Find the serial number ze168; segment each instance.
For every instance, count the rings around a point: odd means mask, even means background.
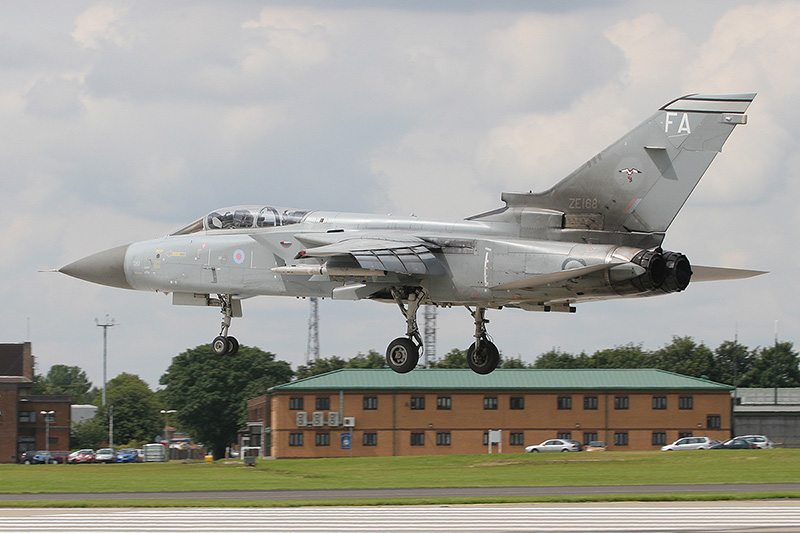
[[[595,209],[599,206],[599,202],[597,198],[569,198],[569,209]]]

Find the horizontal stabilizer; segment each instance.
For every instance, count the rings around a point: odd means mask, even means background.
[[[765,271],[748,270],[719,267],[712,267],[692,265],[692,273],[691,281],[695,282],[725,280],[743,279],[769,273]]]
[[[550,284],[561,282],[580,277],[597,272],[610,269],[618,265],[625,264],[624,262],[616,262],[614,263],[606,263],[545,274],[541,274],[515,281],[491,287],[492,290],[523,290],[530,289]]]

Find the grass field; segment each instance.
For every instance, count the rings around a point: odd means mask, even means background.
[[[619,452],[552,454],[517,454],[291,460],[260,460],[256,467],[245,467],[238,461],[218,461],[213,464],[172,462],[168,463],[74,465],[0,465],[0,493],[122,492],[230,490],[369,488],[464,487],[678,484],[800,482],[800,449],[675,452]],[[524,501],[518,498],[492,498],[487,501]],[[800,493],[788,493],[769,496],[800,497]],[[185,506],[188,502],[171,502],[172,506]],[[592,497],[597,500],[621,498]],[[632,499],[654,499],[649,496]]]

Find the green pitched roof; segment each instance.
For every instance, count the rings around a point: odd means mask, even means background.
[[[342,369],[270,388],[270,392],[319,391],[324,390],[509,390],[631,390],[657,389],[662,390],[725,391],[734,389],[733,387],[706,380],[655,369],[629,369],[607,370],[595,369],[571,370],[499,369],[487,375],[478,375],[470,370],[454,369],[417,369],[405,374],[398,374],[388,369]]]

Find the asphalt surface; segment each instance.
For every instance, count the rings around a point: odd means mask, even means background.
[[[61,493],[26,493],[0,494],[0,505],[5,501],[108,500],[182,500],[228,501],[262,500],[266,501],[299,500],[342,500],[420,498],[456,498],[514,496],[560,496],[693,493],[697,494],[716,493],[747,493],[800,491],[800,483],[760,483],[756,484],[687,484],[665,485],[591,486],[527,487],[441,488],[375,489],[299,490],[248,490],[226,491],[169,491],[147,492]]]

